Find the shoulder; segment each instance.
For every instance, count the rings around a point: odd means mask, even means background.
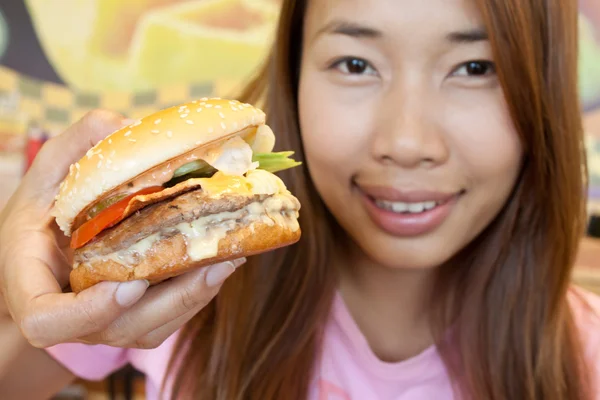
[[[579,332],[583,347],[585,357],[593,371],[595,371],[594,377],[600,378],[600,296],[578,287],[572,287],[569,291],[569,296],[568,298],[574,320],[575,325]]]
[[[585,333],[595,334],[600,341],[600,318],[600,296],[589,291],[573,285],[569,290],[568,299],[577,327]],[[596,331],[592,330],[594,327]]]

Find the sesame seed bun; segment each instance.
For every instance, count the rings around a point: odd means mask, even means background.
[[[159,111],[113,133],[90,149],[85,156],[72,166],[57,195],[53,213],[59,227],[67,236],[71,234],[74,220],[87,207],[107,193],[154,167],[195,149],[235,135],[248,134],[252,128],[265,124],[265,114],[260,110],[248,104],[244,104],[237,101],[214,98],[203,99]]]

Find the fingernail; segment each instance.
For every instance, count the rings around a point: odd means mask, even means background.
[[[236,268],[236,269],[247,261],[247,259],[243,257],[232,261],[234,268]]]
[[[138,301],[143,295],[149,286],[149,282],[145,280],[135,280],[137,281],[132,281],[120,283],[115,293],[115,299],[118,304],[123,307],[126,307],[131,305]]]
[[[206,276],[206,285],[213,287],[219,285],[236,270],[232,262],[223,262],[225,263],[216,264],[210,267]]]

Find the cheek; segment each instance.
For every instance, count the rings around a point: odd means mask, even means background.
[[[363,101],[345,101],[342,93],[317,72],[313,72],[307,66],[300,81],[298,102],[300,127],[307,160],[315,169],[319,168],[318,173],[347,172],[348,168],[341,168],[345,165],[349,165],[349,160],[357,160],[364,153],[365,143],[368,139],[368,105]],[[321,170],[328,167],[329,171]]]
[[[506,104],[501,99],[491,97],[483,100],[474,108],[448,110],[446,122],[449,127],[450,137],[455,156],[465,175],[472,183],[490,190],[503,192],[511,189],[519,170],[522,156],[522,148],[519,136],[516,131],[507,110]]]

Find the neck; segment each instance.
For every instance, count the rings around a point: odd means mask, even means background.
[[[379,265],[371,260],[363,254],[348,254],[347,248],[358,248],[354,245],[344,246],[346,254],[337,256],[340,273],[340,292],[352,316],[368,342],[373,352],[382,360],[388,362],[396,362],[415,356],[433,344],[433,337],[430,329],[428,307],[436,269],[416,270],[391,268]]]

